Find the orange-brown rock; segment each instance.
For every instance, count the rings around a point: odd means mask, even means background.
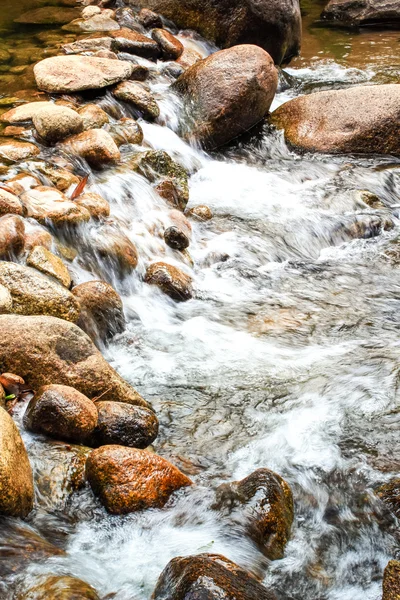
[[[115,41],[117,49],[121,51],[125,51],[148,59],[154,60],[160,55],[160,49],[157,43],[150,38],[134,30],[123,27],[116,31],[111,32],[110,35]]]
[[[1,143],[0,144],[0,159],[9,164],[31,158],[40,154],[40,150],[36,145],[29,142],[23,142],[12,139]]]
[[[5,258],[9,259],[18,256],[24,248],[25,237],[24,239],[25,231],[24,219],[16,215],[6,215],[0,218],[0,258]]]
[[[26,264],[55,279],[65,287],[69,289],[71,282],[71,276],[66,266],[60,258],[52,253],[45,246],[36,245],[29,254],[26,261]]]
[[[166,294],[176,301],[186,301],[192,298],[193,294],[192,283],[192,278],[181,270],[167,263],[157,262],[152,264],[147,268],[145,276],[145,282],[158,287]]]
[[[190,223],[183,213],[177,210],[173,210],[169,212],[169,217],[170,225],[164,230],[164,239],[167,245],[176,250],[185,250],[190,244],[192,232]]]
[[[176,60],[182,55],[184,48],[183,44],[173,35],[168,31],[164,29],[156,28],[152,30],[152,38],[157,42],[161,49],[162,56],[164,60]]]
[[[215,554],[200,554],[192,556],[180,557],[172,559],[161,574],[150,600],[187,600],[191,599],[218,600],[276,600],[275,594],[260,583],[254,576],[223,556]]]
[[[83,581],[74,577],[68,576],[49,575],[38,578],[34,585],[24,590],[24,592],[16,597],[15,600],[99,600],[98,594],[90,585]]]
[[[61,192],[57,189],[45,186],[40,186],[27,191],[21,195],[20,199],[23,205],[25,216],[30,217],[45,225],[49,219],[56,225],[75,224],[88,221],[91,218],[89,212],[83,207],[78,205],[69,199]]]
[[[206,205],[198,205],[193,207],[187,211],[186,215],[195,219],[199,221],[207,221],[212,219],[213,218],[213,214],[210,208]]]
[[[104,401],[99,401],[95,403],[98,411],[98,424],[93,439],[96,446],[110,445],[111,444],[143,449],[149,446],[156,438],[158,434],[158,420],[153,411],[143,407],[134,406],[124,403]]]
[[[75,204],[84,208],[90,213],[91,217],[96,219],[109,217],[110,213],[110,206],[108,202],[101,196],[93,192],[86,192],[74,199]]]
[[[63,149],[86,160],[90,166],[97,168],[120,161],[120,153],[115,143],[109,133],[102,129],[92,129],[70,137],[60,144]]]
[[[16,195],[5,190],[0,187],[0,217],[8,214],[23,215],[23,210],[22,205],[19,199]]]
[[[136,268],[138,261],[138,254],[135,246],[117,224],[105,223],[99,228],[92,231],[92,235],[87,249],[93,259],[90,263],[95,271],[99,271],[103,272],[104,268],[108,271],[116,271],[122,276],[130,273]]]
[[[112,92],[116,98],[131,105],[146,119],[151,120],[158,118],[160,111],[159,107],[151,91],[146,88],[143,84],[132,81],[124,81],[117,85]]]
[[[400,561],[395,560],[391,560],[386,567],[384,572],[383,581],[383,593],[382,600],[399,600],[400,596]]]
[[[51,250],[53,243],[53,238],[51,234],[46,230],[39,227],[32,226],[29,223],[29,229],[25,228],[25,251],[29,252],[38,246],[42,246],[48,250]]]
[[[138,15],[138,20],[143,26],[143,27],[152,29],[153,28],[162,27],[162,21],[160,15],[146,8],[142,8]]]
[[[135,119],[128,118],[121,118],[119,121],[107,126],[107,130],[110,134],[118,146],[129,143],[140,145],[143,141],[143,133],[142,129]]]
[[[108,511],[114,514],[124,514],[152,507],[163,507],[173,492],[183,487],[191,485],[191,480],[169,462],[161,457],[146,451],[114,445],[110,445],[94,450],[89,457],[86,464],[86,472],[87,478],[94,492]]]
[[[79,114],[83,121],[83,126],[85,130],[101,128],[109,122],[109,117],[105,111],[95,104],[87,104],[78,110]]]

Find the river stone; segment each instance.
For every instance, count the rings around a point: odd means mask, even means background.
[[[48,575],[38,579],[34,586],[27,589],[20,595],[16,596],[15,600],[100,600],[98,594],[90,585],[83,581],[74,577],[68,576],[52,575]]]
[[[112,91],[112,93],[117,99],[130,104],[146,119],[151,120],[157,119],[160,114],[160,109],[152,93],[143,86],[142,84],[131,81],[126,81],[117,85]]]
[[[80,16],[81,9],[77,8],[72,8],[52,6],[44,6],[24,13],[18,18],[13,21],[16,23],[21,24],[44,25],[63,25]]]
[[[61,259],[44,247],[39,245],[36,245],[27,257],[27,265],[32,267],[40,271],[46,275],[53,277],[65,287],[69,289],[71,282],[71,277],[67,268]]]
[[[191,239],[192,232],[190,223],[183,213],[177,210],[173,210],[169,212],[170,227],[169,225],[164,232],[164,239],[166,244],[173,249],[182,251],[189,247]]]
[[[27,142],[22,142],[12,139],[5,142],[0,143],[0,159],[7,163],[12,163],[28,159],[38,155],[40,152],[39,148],[35,145],[31,143]]]
[[[400,561],[395,560],[391,560],[386,567],[384,572],[383,581],[383,593],[382,600],[399,600],[400,596]]]
[[[330,21],[334,24],[349,26],[355,26],[366,25],[369,27],[381,27],[386,24],[398,25],[400,22],[400,0],[330,0],[321,15],[322,19]]]
[[[35,113],[32,119],[35,128],[41,138],[46,142],[52,144],[65,138],[83,131],[83,121],[80,115],[75,111],[67,107],[49,103],[48,107],[44,107]]]
[[[142,26],[149,29],[158,28],[162,28],[162,20],[160,16],[153,11],[146,8],[142,8],[137,16],[138,20]]]
[[[276,600],[275,594],[263,586],[254,576],[223,556],[215,554],[199,554],[194,556],[178,557],[171,560],[161,574],[157,582],[156,587],[150,600],[187,600],[191,599],[218,600]]]
[[[74,201],[77,205],[85,208],[90,214],[92,218],[100,219],[101,218],[107,218],[110,214],[110,205],[103,197],[98,194],[91,192],[87,192],[74,199]]]
[[[48,179],[59,191],[64,192],[72,185],[79,185],[80,179],[69,170],[55,164],[39,162],[31,162],[30,167]],[[41,185],[40,183],[36,185]]]
[[[99,107],[95,104],[88,104],[79,109],[78,111],[83,121],[83,126],[84,130],[95,129],[101,128],[109,122],[109,118],[106,112]]]
[[[254,44],[263,48],[271,55],[277,65],[286,62],[299,53],[301,41],[301,18],[299,0],[136,0],[134,4],[139,7],[154,10],[176,23],[181,28],[195,29],[201,33],[205,38],[216,42],[217,46],[224,48],[241,44]]]
[[[67,198],[63,193],[56,189],[44,186],[40,186],[22,194],[20,198],[27,216],[35,219],[39,222],[45,224],[49,219],[54,225],[75,224],[90,220],[90,213],[84,208],[79,206]]]
[[[111,32],[120,29],[119,24],[107,14],[98,14],[86,19],[81,19],[83,18],[76,19],[67,24],[62,27],[63,30],[75,33],[86,32]]]
[[[16,215],[6,215],[0,218],[0,257],[3,258],[12,259],[20,254],[24,247],[25,239],[25,224],[23,219]]]
[[[106,129],[110,134],[114,140],[117,146],[130,143],[132,144],[141,145],[143,141],[143,131],[139,124],[133,119],[124,117],[116,122],[108,125]]]
[[[65,150],[70,152],[85,159],[90,166],[97,168],[120,161],[120,152],[114,141],[108,132],[102,129],[92,129],[70,137],[63,142],[62,146]]]
[[[159,28],[155,28],[152,32],[152,37],[157,43],[161,49],[163,60],[175,60],[179,58],[182,54],[184,50],[183,44],[173,35],[168,31],[164,29]]]
[[[2,122],[10,124],[20,123],[22,122],[31,121],[36,112],[43,108],[47,107],[47,106],[52,103],[39,101],[37,102],[30,102],[13,108],[1,115],[0,120]]]
[[[388,84],[372,86],[359,86],[341,90],[333,90],[315,93],[299,97],[284,104],[271,114],[271,123],[284,131],[286,141],[292,146],[302,151],[313,152],[343,153],[388,154],[400,155],[400,84]]]
[[[160,48],[156,41],[136,31],[127,28],[123,28],[110,34],[114,40],[118,50],[127,52],[152,60],[157,59],[160,53]]]
[[[115,43],[111,37],[101,37],[99,38],[87,38],[63,45],[62,48],[65,54],[78,54],[84,52],[97,51],[102,50],[111,51],[114,47]]]
[[[77,55],[69,56],[58,56],[47,58],[35,65],[34,70],[37,85],[39,89],[52,93],[68,93],[86,90],[103,88],[129,78],[132,72],[132,64],[126,61],[119,61],[110,59]]]
[[[99,338],[104,341],[112,338],[115,334],[120,333],[124,330],[126,325],[122,301],[119,295],[110,284],[103,281],[90,281],[78,285],[73,288],[72,292],[79,302],[81,309],[78,325],[96,342]]]
[[[97,409],[93,401],[72,387],[54,384],[41,387],[30,401],[24,416],[24,427],[34,433],[43,434],[56,439],[77,443],[85,443],[93,433],[98,421]]]
[[[91,232],[91,239],[87,240],[86,251],[92,254],[93,258],[93,269],[98,271],[98,267],[108,273],[114,274],[117,273],[122,277],[129,274],[137,267],[138,259],[137,249],[124,232],[120,228],[117,224],[112,224],[106,223]]]
[[[91,6],[86,6],[82,11],[81,16],[85,19],[91,18],[92,17],[97,14],[101,14],[101,9],[99,6],[89,5]]]
[[[192,283],[192,278],[188,275],[178,268],[166,263],[161,262],[157,262],[152,264],[147,268],[144,279],[146,283],[157,286],[166,294],[176,301],[186,301],[192,298],[193,294]]]
[[[22,204],[17,196],[5,190],[0,187],[0,216],[11,214],[22,215],[23,213]]]
[[[145,451],[116,445],[107,445],[93,451],[88,458],[86,465],[86,472],[87,478],[94,492],[108,511],[113,514],[125,514],[147,508],[164,506],[173,492],[192,483],[181,471],[162,457]]]
[[[177,59],[177,63],[184,71],[186,70],[201,60],[205,57],[198,51],[191,47],[185,47],[183,52],[181,56]]]
[[[276,69],[270,56],[261,48],[251,45],[242,45],[215,53],[186,70],[174,83],[175,89],[182,95],[186,105],[187,121],[184,134],[209,148],[216,148],[228,142],[257,124],[268,112],[277,88],[278,78]]]
[[[31,468],[26,450],[18,429],[10,416],[4,409],[0,407],[0,514],[17,517],[26,517],[33,508],[33,478]]]
[[[136,156],[131,164],[131,167],[152,182],[158,183],[157,191],[161,196],[169,201],[172,206],[184,210],[189,198],[189,175],[187,170],[172,159],[170,155],[164,151],[152,151],[152,150],[140,154]]]
[[[68,321],[47,316],[0,315],[0,333],[3,339],[7,339],[7,344],[0,345],[0,362],[3,371],[17,372],[33,390],[45,385],[58,384],[73,387],[91,399],[101,396],[102,400],[114,400],[136,405],[148,406],[141,396],[117,374],[105,360],[89,338],[80,328]]]
[[[210,220],[213,218],[213,214],[211,209],[206,205],[198,205],[191,208],[187,211],[186,215],[195,219],[202,222]]]
[[[244,524],[250,536],[269,559],[274,560],[283,558],[284,550],[289,538],[294,516],[293,498],[291,490],[287,482],[275,473],[267,469],[258,469],[243,480],[222,485],[217,489],[215,509],[217,508],[234,523]]]
[[[9,314],[13,312],[13,306],[12,297],[8,289],[4,286],[0,284],[0,314]],[[0,386],[0,406],[5,407],[4,394],[3,395],[4,390]]]
[[[112,444],[142,449],[148,447],[156,438],[158,434],[158,420],[155,414],[150,410],[143,407],[139,407],[117,402],[101,401],[95,403],[98,411],[98,422],[94,437],[95,445],[100,446]]]
[[[43,275],[35,269],[14,263],[4,261],[0,261],[0,283],[8,289],[13,299],[13,312],[22,315],[49,315],[75,322],[78,320],[80,310],[79,303],[73,295],[60,284]]]
[[[47,250],[51,250],[53,245],[53,238],[51,234],[46,230],[40,227],[28,222],[27,225],[29,229],[25,229],[25,245],[24,249],[26,253],[30,253],[36,246],[41,246]]]

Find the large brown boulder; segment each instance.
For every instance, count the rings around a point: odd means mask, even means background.
[[[329,21],[333,24],[348,26],[357,26],[364,25],[378,27],[391,24],[399,26],[400,20],[400,0],[330,0],[321,15],[322,19]]]
[[[92,399],[101,396],[102,400],[114,400],[131,404],[147,406],[147,404],[139,394],[119,376],[105,360],[86,334],[78,327],[67,321],[52,317],[39,316],[0,315],[0,336],[8,342],[0,346],[0,372],[17,372],[34,391],[44,385],[55,384],[71,386]]]
[[[94,438],[95,444],[99,446],[113,444],[143,449],[149,446],[156,438],[158,434],[158,420],[155,414],[150,410],[143,407],[134,406],[123,403],[105,401],[100,401],[95,403],[98,413],[98,422]]]
[[[275,594],[263,586],[254,576],[223,556],[215,554],[201,554],[193,556],[178,557],[171,560],[161,574],[150,600],[187,600],[191,599],[218,600],[276,600]]]
[[[23,593],[17,595],[14,600],[99,600],[98,594],[90,585],[83,581],[74,577],[68,576],[50,575],[39,578],[32,587],[25,589]]]
[[[288,61],[299,52],[301,41],[301,23],[300,6],[298,0],[135,0],[134,4],[140,7],[149,8],[160,13],[173,21],[180,27],[198,30],[203,36],[216,42],[219,47],[226,47],[249,43],[258,45],[267,50],[277,64]]]
[[[132,72],[132,64],[129,62],[110,59],[93,57],[78,55],[71,55],[69,56],[57,56],[48,58],[36,64],[34,68],[34,73],[37,85],[39,89],[52,93],[68,93],[92,89],[97,89],[106,87],[123,80],[129,78]]]
[[[191,485],[190,479],[164,458],[146,451],[114,445],[107,445],[95,450],[90,455],[86,464],[86,472],[87,478],[94,492],[108,511],[114,514],[125,514],[147,508],[164,506],[173,492],[183,487]]]
[[[185,134],[209,148],[219,147],[245,132],[261,121],[268,112],[276,91],[278,79],[277,72],[270,55],[255,45],[242,45],[215,53],[203,60],[197,62],[180,76],[174,84],[175,89],[183,96],[187,113]]]
[[[267,469],[258,469],[243,480],[221,485],[217,490],[216,508],[233,523],[245,528],[249,535],[257,544],[265,555],[272,560],[279,559],[283,557],[286,544],[289,538],[294,515],[293,500],[292,492],[287,482],[275,473]]]
[[[362,86],[341,90],[325,91],[299,97],[284,104],[271,114],[271,123],[284,130],[285,138],[290,145],[302,151],[335,153],[400,154],[400,83],[371,86]]]
[[[0,514],[18,517],[25,517],[33,509],[33,481],[32,472],[26,450],[18,429],[10,416],[4,409],[0,407]]]
[[[400,561],[395,560],[391,560],[386,567],[384,572],[383,583],[383,593],[382,600],[399,600],[400,596]]]
[[[53,384],[41,387],[30,401],[24,416],[24,426],[30,431],[40,434],[44,434],[56,439],[78,443],[85,443],[93,433],[98,421],[97,409],[94,402],[72,387]]]

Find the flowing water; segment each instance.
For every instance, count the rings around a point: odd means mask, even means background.
[[[146,144],[166,151],[191,171],[189,207],[205,203],[215,212],[212,222],[194,223],[190,259],[165,247],[152,233],[164,222],[167,207],[146,180],[128,170],[129,152],[117,169],[91,175],[90,188],[110,200],[112,213],[137,247],[141,258],[136,273],[122,281],[99,262],[94,274],[77,257],[72,266],[76,283],[102,275],[122,294],[129,325],[103,352],[112,365],[153,404],[162,426],[154,447],[192,477],[197,486],[179,493],[166,508],[120,517],[108,516],[86,487],[67,501],[38,492],[36,510],[25,525],[67,551],[65,555],[33,560],[24,571],[10,575],[5,556],[0,563],[7,575],[0,584],[0,598],[12,599],[13,585],[38,573],[72,574],[92,584],[102,597],[124,600],[147,600],[162,569],[172,557],[207,551],[220,553],[258,574],[282,599],[377,600],[381,598],[381,577],[388,560],[400,555],[398,529],[372,491],[398,473],[400,464],[399,368],[400,364],[400,161],[382,157],[299,155],[287,149],[281,136],[268,128],[212,156],[188,146],[175,134],[180,104],[167,90],[169,81],[158,78],[152,85],[163,110],[158,124],[143,123]],[[398,80],[399,31],[350,31],[324,28],[316,22],[322,5],[305,2],[303,54],[287,68],[274,106],[310,90]],[[213,507],[213,490],[221,483],[246,476],[259,467],[269,467],[281,475],[293,486],[296,513],[292,536],[283,559],[268,563],[238,525],[228,524]],[[195,280],[196,299],[179,305],[141,281],[148,260],[165,259],[190,273]],[[57,475],[58,445],[23,432],[36,473],[46,471]],[[13,48],[34,46],[46,52],[29,29],[13,29],[4,23],[4,44]],[[4,96],[27,86],[27,79],[5,73],[12,85],[0,84]],[[356,190],[368,190],[381,198],[373,209],[363,202]],[[8,1],[0,19],[28,8]],[[88,225],[80,234],[87,237],[94,234]],[[2,525],[15,528],[18,523],[7,521]],[[14,529],[7,539],[18,539]],[[116,102],[105,96],[100,103]]]

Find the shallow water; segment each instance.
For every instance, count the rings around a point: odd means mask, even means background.
[[[169,249],[151,233],[164,218],[166,207],[144,179],[128,170],[128,152],[121,167],[91,176],[90,186],[111,201],[112,212],[139,250],[140,260],[136,274],[122,281],[99,262],[93,274],[76,258],[73,268],[76,283],[102,275],[122,294],[129,325],[103,353],[116,369],[154,405],[162,427],[154,449],[183,469],[198,485],[181,493],[165,508],[123,517],[109,517],[85,487],[69,501],[38,495],[37,508],[28,525],[67,551],[66,555],[30,563],[28,570],[3,580],[0,597],[11,600],[14,584],[38,573],[69,573],[91,583],[103,598],[109,594],[117,600],[147,600],[161,571],[171,557],[205,551],[219,552],[257,573],[285,600],[379,600],[382,572],[389,559],[400,555],[396,525],[374,497],[373,488],[400,471],[399,369],[400,281],[400,161],[384,158],[300,156],[287,149],[281,136],[268,129],[211,157],[185,144],[175,133],[179,105],[162,82],[153,85],[156,92],[163,95],[161,124],[142,124],[148,145],[166,150],[192,172],[189,205],[208,204],[216,215],[210,223],[194,223],[190,259]],[[278,94],[274,106],[309,90],[388,81],[398,75],[392,41],[399,39],[399,32],[353,32],[315,27],[316,4],[306,8],[303,54],[287,68],[292,86]],[[259,467],[270,467],[289,481],[295,494],[296,522],[284,558],[269,564],[238,526],[228,525],[220,514],[211,509],[214,488],[222,482],[246,476]],[[179,305],[140,281],[148,261],[158,258],[175,263],[195,277],[196,299]],[[60,455],[46,440],[23,433],[36,472],[54,469]],[[383,202],[378,210],[369,207],[356,196],[356,190],[375,192]],[[3,37],[7,45],[19,40],[38,45],[24,28]],[[0,88],[0,94],[13,93],[27,86],[20,76],[11,89]],[[356,237],[357,223],[367,223],[365,238]],[[381,225],[390,218],[394,226],[386,231]],[[86,238],[92,234],[88,225],[80,234]]]

